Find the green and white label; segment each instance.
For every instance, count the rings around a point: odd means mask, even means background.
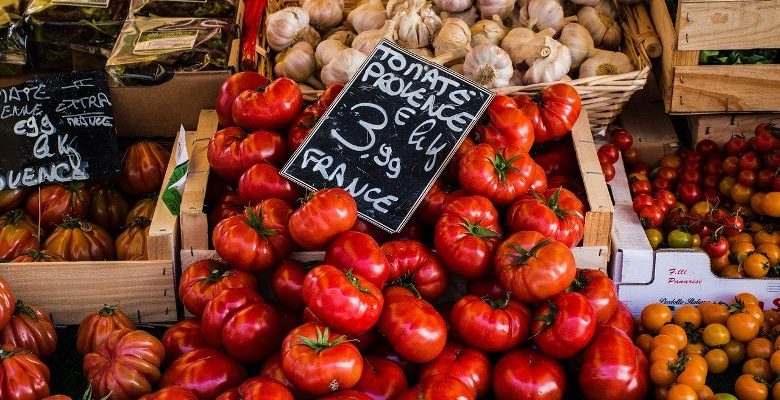
[[[107,8],[109,4],[110,0],[51,0],[52,4],[72,6],[84,7],[103,8]]]
[[[133,53],[139,55],[152,55],[192,49],[197,39],[197,30],[182,30],[178,31],[149,31],[141,32],[136,42]]]
[[[176,216],[180,214],[180,208],[182,199],[182,195],[187,177],[189,158],[186,146],[186,133],[182,125],[180,129],[175,148],[175,154],[176,166],[172,173],[165,190],[162,195],[163,202],[171,213]]]

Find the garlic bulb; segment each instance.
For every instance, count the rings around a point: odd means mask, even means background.
[[[336,30],[331,33],[325,37],[325,40],[335,40],[340,42],[347,46],[351,46],[352,43],[356,36],[354,33],[348,30]]]
[[[606,75],[617,75],[634,71],[634,67],[629,58],[624,53],[601,50],[596,50],[594,55],[583,62],[579,71],[579,78]]]
[[[410,6],[396,13],[393,19],[397,28],[398,44],[406,48],[416,48],[427,47],[431,42],[433,38],[441,27],[442,23],[440,17],[436,14],[431,6],[422,0],[418,0]]]
[[[478,15],[476,7],[472,7],[464,11],[455,13],[443,11],[440,14],[441,19],[444,20],[449,18],[453,18],[461,20],[469,26],[474,25],[478,19]]]
[[[551,37],[548,36],[544,38],[544,44],[538,54],[532,58],[525,61],[530,66],[524,75],[523,80],[526,84],[532,84],[558,81],[567,74],[570,69],[571,63],[571,55],[569,49]]]
[[[347,15],[347,23],[355,32],[360,33],[367,30],[376,29],[382,27],[387,18],[384,7],[381,0],[364,0],[359,3],[360,4]]]
[[[274,71],[275,76],[287,77],[297,82],[305,82],[312,86],[311,80],[315,70],[315,57],[314,50],[310,44],[306,42],[299,42],[276,56]]]
[[[556,0],[532,0],[528,1],[522,1],[518,13],[518,20],[521,25],[538,30],[543,30],[547,28],[552,28],[557,33],[563,26],[565,22],[564,17],[564,13],[562,5]]]
[[[547,37],[553,36],[554,32],[551,28],[539,32],[535,32],[528,28],[513,28],[501,41],[501,48],[507,52],[514,64],[520,64],[525,63],[527,59],[532,59],[540,53]]]
[[[347,84],[352,77],[356,73],[367,58],[365,54],[357,50],[351,48],[347,48],[339,52],[333,60],[322,69],[320,76],[322,81],[326,86],[330,86],[334,84]]]
[[[369,30],[360,33],[353,41],[351,46],[352,48],[360,51],[365,54],[370,54],[379,42],[384,38],[395,42],[397,38],[395,28],[395,23],[391,20],[387,20],[382,28]]]
[[[480,14],[483,19],[491,18],[495,15],[502,19],[509,17],[514,8],[515,2],[514,0],[477,0],[477,2]]]
[[[433,0],[433,2],[440,11],[444,11],[454,13],[465,11],[473,5],[473,0]]]
[[[421,48],[407,49],[407,50],[420,56],[429,59],[434,57],[433,53],[429,48],[425,47]]]
[[[603,1],[601,0],[570,0],[572,3],[583,6],[595,6],[599,3]]]
[[[327,39],[319,43],[317,47],[315,52],[315,56],[317,67],[321,69],[321,68],[330,63],[341,50],[348,48],[345,44],[337,40]]]
[[[461,64],[456,64],[450,67],[450,69],[454,72],[458,73],[462,75],[464,74],[464,66],[461,62]]]
[[[412,6],[417,0],[389,0],[385,8],[386,15],[388,18],[392,18],[399,12]]]
[[[594,7],[586,6],[580,9],[577,14],[578,22],[589,31],[597,47],[605,49],[614,49],[620,44],[622,36],[622,31],[619,25],[609,15],[599,12]]]
[[[616,9],[617,5],[613,6],[613,2],[609,0],[603,0],[598,2],[592,7],[596,9],[596,11],[609,16],[613,19],[616,19],[617,13]]]
[[[302,6],[302,7],[308,14],[310,18],[310,23],[312,26],[320,31],[325,31],[340,24],[343,18],[344,0],[304,0]]]
[[[571,68],[578,68],[584,60],[593,55],[595,50],[594,46],[594,42],[588,30],[578,23],[567,23],[562,30],[558,40],[570,50],[572,61]]]
[[[471,40],[471,46],[474,47],[478,45],[488,43],[488,44],[499,45],[501,41],[507,33],[507,29],[499,17],[494,15],[491,20],[482,20],[473,25],[470,29],[472,37]]]
[[[508,86],[522,86],[524,85],[523,78],[524,73],[523,72],[519,70],[514,70]]]
[[[488,44],[483,44],[473,48],[465,57],[463,65],[464,75],[478,83],[488,88],[504,87],[508,85],[513,73],[512,61],[509,56],[504,50],[497,46]]]
[[[460,19],[452,18],[444,19],[441,29],[433,41],[434,53],[437,57],[442,56],[449,53],[454,60],[461,60],[471,49],[470,43],[471,41],[471,32],[467,24]]]
[[[284,50],[301,41],[306,41],[314,47],[320,42],[320,35],[314,28],[309,25],[309,15],[303,8],[297,7],[287,7],[268,16],[266,31],[267,41],[272,50],[279,52]]]

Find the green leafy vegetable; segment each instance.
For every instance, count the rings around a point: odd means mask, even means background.
[[[774,64],[780,62],[780,51],[775,49],[757,49],[755,50],[706,50],[700,51],[699,63],[703,65],[723,65],[746,64]]]
[[[218,18],[234,18],[236,10],[236,0],[203,0],[199,1],[189,0],[131,0],[131,10],[132,14],[140,16],[179,17]]]

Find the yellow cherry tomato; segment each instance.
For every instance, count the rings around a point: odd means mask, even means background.
[[[718,186],[719,191],[723,196],[730,197],[732,188],[736,185],[736,178],[729,176],[723,178],[720,182]]]
[[[682,349],[686,347],[688,343],[687,333],[683,328],[678,325],[674,324],[666,324],[658,331],[659,335],[666,335],[671,337],[676,340],[678,349]]]
[[[761,243],[756,248],[756,252],[762,254],[767,257],[771,265],[777,265],[780,261],[780,248],[777,244],[769,243]]]
[[[743,374],[750,374],[765,380],[766,381],[771,381],[773,377],[774,371],[773,373],[771,365],[768,360],[757,358],[749,359],[743,364],[742,370]]]
[[[780,245],[780,232],[774,231],[761,230],[756,232],[753,237],[753,241],[758,245],[768,243],[773,244]]]
[[[780,192],[768,192],[762,203],[762,209],[766,215],[773,217],[780,217]]]
[[[729,310],[727,305],[721,303],[703,302],[697,306],[702,316],[702,321],[705,326],[716,323],[725,324],[729,315]]]
[[[667,394],[667,400],[698,400],[698,395],[696,391],[689,386],[682,384],[677,384],[670,388]]]
[[[657,229],[652,228],[645,230],[646,235],[650,244],[653,249],[657,249],[663,241],[664,237],[661,231]]]
[[[731,189],[730,196],[734,202],[738,205],[745,205],[749,204],[751,196],[753,195],[754,191],[751,187],[745,186],[737,182]]]
[[[731,340],[731,334],[726,326],[722,324],[718,323],[713,323],[705,327],[702,333],[702,338],[705,344],[710,347],[714,347],[721,346],[727,343]]]
[[[769,272],[770,263],[768,258],[762,253],[755,252],[746,256],[746,257],[742,264],[742,268],[747,276],[754,278],[762,278],[766,276]]]

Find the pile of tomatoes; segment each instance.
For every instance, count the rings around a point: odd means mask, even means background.
[[[633,209],[638,215],[652,247],[699,248],[710,256],[713,271],[720,276],[737,278],[742,277],[760,278],[780,275],[780,233],[776,232],[780,210],[780,179],[778,172],[780,162],[780,131],[771,124],[761,124],[756,128],[754,136],[748,140],[742,136],[733,136],[721,149],[712,140],[702,140],[694,149],[682,148],[677,153],[663,156],[657,167],[651,170],[643,163],[636,161],[635,149],[631,148],[623,151],[623,158],[629,170],[629,186],[633,199]],[[617,130],[612,136],[623,135],[623,130]]]
[[[763,310],[754,295],[743,292],[734,298],[733,304],[705,302],[697,306],[685,305],[673,311],[659,303],[649,305],[642,310],[640,321],[640,333],[635,342],[650,358],[650,378],[655,387],[655,398],[659,400],[755,400],[780,399],[780,383],[776,380],[780,375],[780,314],[774,311]],[[736,395],[725,393],[716,395],[707,383],[722,386],[725,380],[727,391]],[[737,379],[718,379],[723,374],[727,374],[736,370]]]
[[[0,191],[0,262],[100,261],[105,260],[147,260],[146,240],[156,203],[153,193],[160,190],[171,152],[156,142],[143,141],[132,144],[128,147],[123,158],[120,177],[114,182],[97,182],[89,184],[79,182],[46,185],[39,188],[20,188]]]

